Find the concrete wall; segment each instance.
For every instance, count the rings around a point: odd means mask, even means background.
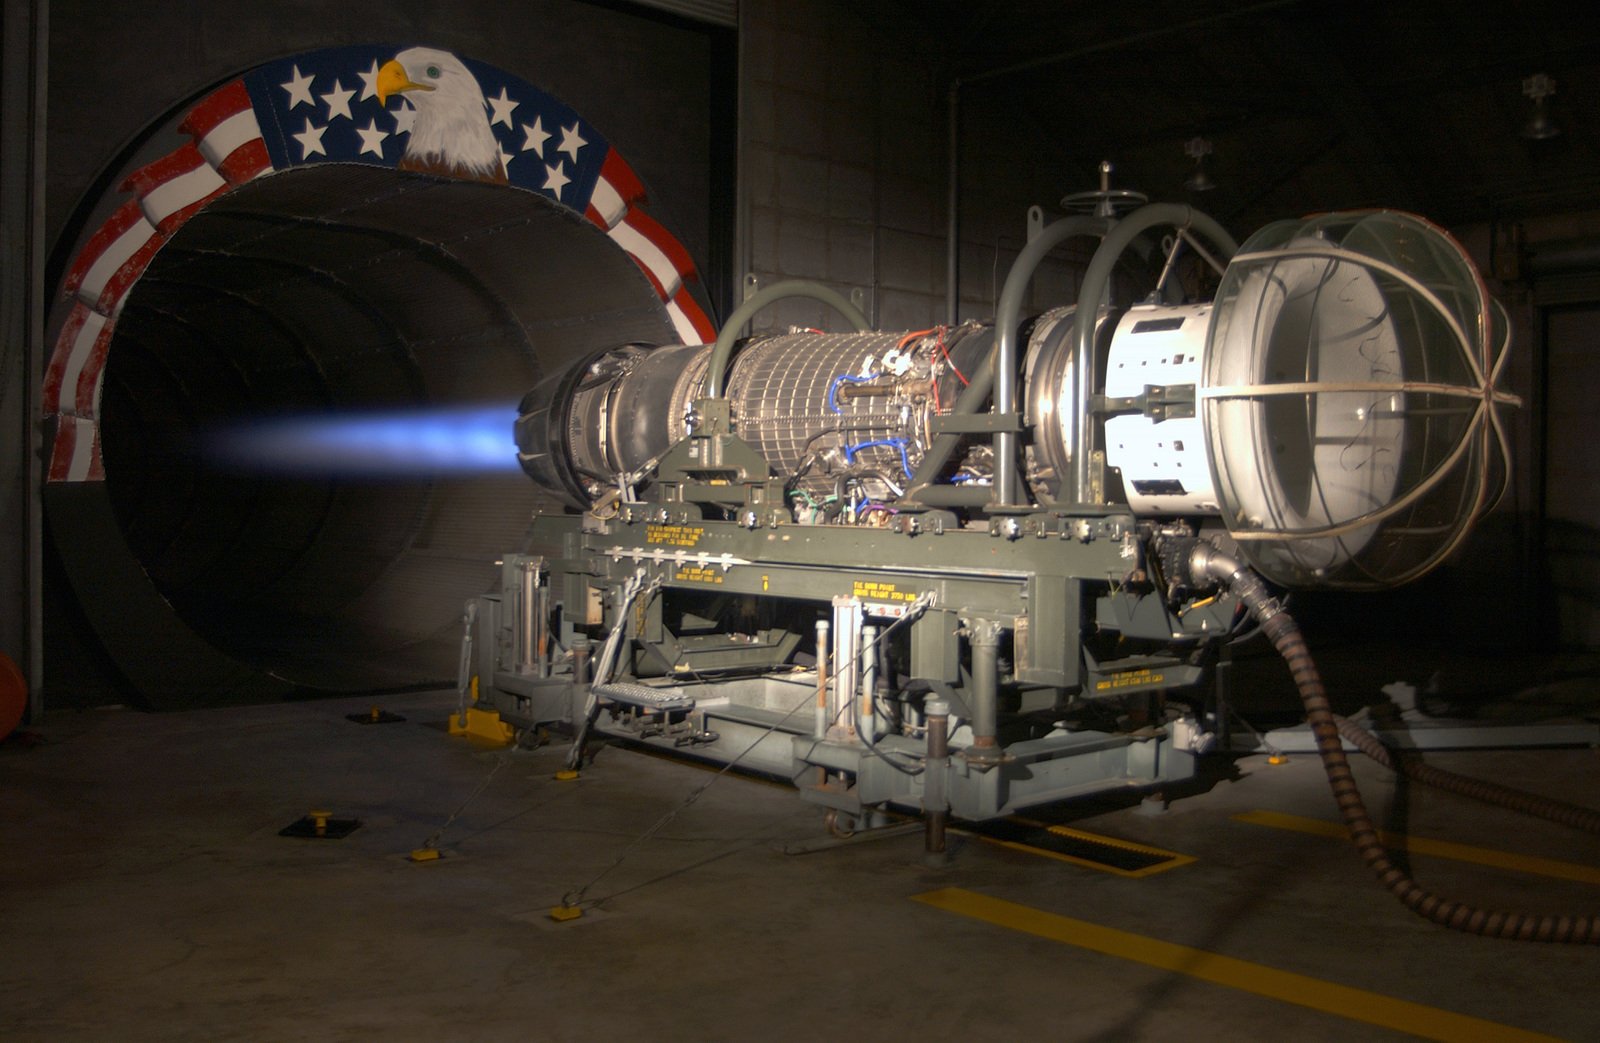
[[[1518,358],[1526,357],[1529,415],[1525,439],[1529,485],[1523,501],[1532,517],[1530,526],[1535,541],[1532,615],[1543,634],[1569,648],[1600,649],[1600,455],[1595,452],[1595,405],[1600,384],[1600,212],[1520,223],[1501,230],[1518,262],[1508,274],[1504,289],[1521,324]]]
[[[862,290],[866,315],[882,328],[925,328],[942,313],[941,193],[943,160],[937,132],[936,62],[876,30],[863,11],[826,0],[751,0],[741,4],[741,157],[742,251],[745,270],[761,286],[786,278],[816,279],[844,292]],[[793,301],[774,306],[755,320],[757,330],[789,325],[841,329],[838,318],[813,301]]]
[[[877,5],[818,0],[745,0],[741,5],[741,184],[743,264],[760,286],[788,278],[816,279],[844,292],[861,290],[868,316],[881,329],[918,329],[946,321],[949,133],[947,98],[949,40],[911,17],[893,17]],[[1093,170],[1059,181],[1058,172],[1022,162],[990,163],[996,143],[996,114],[1004,109],[1005,92],[987,89],[964,103],[960,134],[961,178],[960,318],[990,318],[1010,264],[1025,243],[1027,207],[1043,203],[1053,218],[1061,194],[1093,185]],[[1066,249],[1040,269],[1030,301],[1037,309],[1072,300],[1083,258]],[[797,300],[772,307],[753,323],[758,330],[800,326],[840,328],[825,306]]]
[[[42,270],[46,246],[43,228],[42,125],[38,118],[44,88],[47,24],[40,2],[6,3],[0,37],[0,652],[12,659],[26,678],[37,677],[42,656],[40,601],[42,593],[40,501],[38,497],[37,412],[44,351]]]

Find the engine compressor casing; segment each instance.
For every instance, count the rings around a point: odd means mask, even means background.
[[[856,465],[876,474],[880,496],[885,484],[902,490],[921,460],[932,418],[946,411],[967,379],[965,371],[981,365],[992,341],[992,328],[971,324],[949,332],[828,334],[803,332],[753,339],[742,347],[730,372],[726,395],[740,438],[765,460],[775,476],[795,476],[803,489],[825,495],[836,471]],[[618,474],[646,476],[651,463],[696,428],[695,403],[703,394],[712,346],[674,346],[652,349],[631,345],[595,355],[541,383],[523,399],[515,429],[520,461],[529,476],[546,487],[560,490],[574,507],[587,508]]]

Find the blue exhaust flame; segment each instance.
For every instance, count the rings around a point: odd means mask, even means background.
[[[273,418],[239,424],[214,433],[208,442],[208,455],[218,465],[237,470],[300,477],[403,478],[482,475],[521,472],[512,428],[518,412],[515,402],[490,406],[458,406],[334,415],[312,414]]]

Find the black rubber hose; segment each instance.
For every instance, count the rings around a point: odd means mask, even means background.
[[[1264,631],[1290,668],[1339,811],[1357,851],[1387,889],[1408,908],[1437,924],[1485,936],[1519,940],[1600,944],[1600,918],[1590,916],[1544,915],[1486,910],[1441,897],[1420,886],[1390,859],[1356,785],[1341,740],[1341,729],[1329,703],[1323,681],[1297,624],[1271,595],[1263,581],[1250,570],[1203,543],[1190,561],[1193,574],[1222,580],[1261,623]],[[1488,790],[1504,788],[1480,782],[1481,789],[1471,794],[1486,800]],[[1348,729],[1366,736],[1381,749],[1375,738],[1345,721]],[[1352,741],[1365,750],[1366,743],[1351,735]],[[1454,784],[1445,787],[1461,792]]]

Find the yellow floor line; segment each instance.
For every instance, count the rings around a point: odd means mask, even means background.
[[[1600,885],[1600,869],[1592,866],[1445,841],[1380,831],[1383,844],[1388,848],[1538,875]],[[1341,839],[1349,838],[1345,827],[1339,823],[1263,810],[1234,814],[1235,820],[1269,827]]]
[[[954,887],[913,896],[916,900],[937,908],[1006,928],[1185,975],[1227,987],[1434,1040],[1497,1043],[1516,1041],[1552,1041],[1553,1037],[1246,961],[1073,919]]]

